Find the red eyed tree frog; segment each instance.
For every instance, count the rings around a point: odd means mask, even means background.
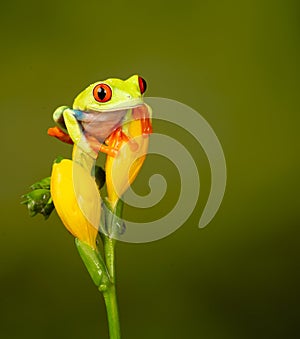
[[[146,136],[152,132],[151,117],[151,108],[144,103],[142,98],[147,86],[145,80],[136,74],[125,80],[115,79],[113,78],[91,84],[76,97],[73,104],[73,108],[62,106],[56,109],[53,115],[54,120],[58,126],[49,129],[48,134],[57,138],[64,142],[75,144],[96,160],[99,151],[106,153],[112,156],[117,155],[117,150],[110,146],[111,136],[113,135],[123,141],[129,141],[128,137],[123,131],[121,125],[128,120],[140,120],[143,134]]]

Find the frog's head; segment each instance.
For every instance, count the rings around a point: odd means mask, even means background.
[[[114,79],[114,78],[94,83],[89,86],[76,97],[73,104],[73,109],[88,112],[102,112],[113,111],[131,108],[143,104],[142,96],[146,89],[146,84],[145,80],[137,75],[134,75],[126,80]]]

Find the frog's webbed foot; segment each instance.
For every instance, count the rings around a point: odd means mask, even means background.
[[[70,137],[76,145],[93,158],[96,159],[98,155],[98,152],[94,150],[92,146],[91,145],[96,142],[95,138],[91,137],[87,139],[84,134],[81,126],[78,122],[76,118],[75,113],[72,109],[68,108],[63,111],[63,117],[66,128]]]
[[[110,147],[104,143],[100,145],[99,150],[99,151],[108,155],[112,157],[116,157],[118,153],[118,150],[115,149]]]
[[[105,143],[101,144],[99,150],[101,152],[113,157],[116,157],[119,151],[119,150],[124,142],[128,142],[130,147],[131,147],[132,151],[134,151],[138,148],[138,144],[132,139],[131,139],[122,131],[122,127],[119,127],[111,133],[109,137],[105,140]]]
[[[147,136],[152,133],[151,113],[151,107],[145,104],[144,105],[134,108],[133,111],[132,115],[135,120],[140,120],[141,122],[142,135],[146,137]]]

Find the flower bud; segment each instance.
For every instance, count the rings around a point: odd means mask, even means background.
[[[101,205],[100,195],[95,182],[88,171],[75,162],[64,158],[60,163],[55,163],[53,166],[51,178],[51,195],[57,212],[63,223],[67,229],[73,236],[86,243],[91,247],[95,249],[96,247],[96,239],[98,232],[98,227],[100,219]]]
[[[148,148],[149,140],[149,135],[143,133],[143,126],[140,119],[136,120],[130,120],[122,125],[122,130],[121,128],[113,133],[110,137],[111,140],[110,147],[114,147],[118,149],[116,156],[107,155],[105,167],[106,175],[106,181],[108,197],[108,201],[113,211],[114,210],[120,197],[122,196],[135,179],[141,168],[145,159]]]

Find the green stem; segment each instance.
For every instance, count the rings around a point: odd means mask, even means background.
[[[115,240],[108,237],[109,236],[104,235],[103,240],[104,250],[106,265],[108,271],[112,282],[114,285],[115,281],[115,265],[114,261],[115,257]]]
[[[107,204],[108,209],[105,212],[105,223],[104,228],[108,234],[101,233],[101,238],[102,238],[106,267],[109,277],[111,283],[107,284],[105,289],[98,288],[103,294],[106,307],[108,324],[110,339],[120,339],[121,336],[120,331],[120,326],[118,310],[116,291],[115,264],[115,248],[116,240],[112,236],[117,228],[117,220],[114,216],[121,217],[122,213],[123,202],[121,200],[113,212],[111,205]]]
[[[120,328],[118,310],[115,285],[113,284],[106,290],[108,291],[103,292],[107,313],[109,331],[110,339],[120,339]]]
[[[103,293],[104,298],[107,312],[108,325],[109,329],[110,339],[120,339],[120,327],[117,302],[115,282],[115,261],[114,263],[115,255],[115,240],[108,237],[104,235],[103,238],[104,250],[106,265],[110,277],[111,283],[107,287],[107,288]]]

